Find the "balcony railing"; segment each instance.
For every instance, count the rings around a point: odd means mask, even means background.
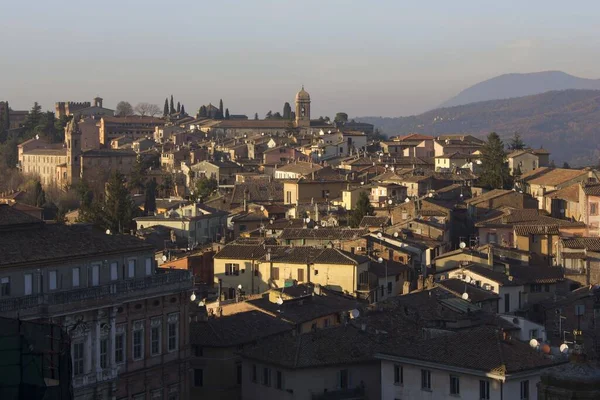
[[[0,300],[0,315],[11,316],[10,314],[16,314],[21,317],[31,316],[42,313],[51,314],[62,311],[67,311],[71,308],[82,307],[86,308],[95,306],[95,304],[105,306],[115,303],[122,302],[128,299],[155,294],[167,293],[171,291],[178,291],[191,289],[193,285],[191,273],[186,270],[170,270],[170,271],[154,275],[141,279],[135,279],[117,282],[111,284],[86,288],[14,298]]]

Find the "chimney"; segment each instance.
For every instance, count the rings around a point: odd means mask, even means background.
[[[488,246],[488,265],[493,268],[494,262],[493,247],[490,243]]]
[[[424,284],[424,280],[422,275],[419,275],[417,281],[417,290],[422,292]]]

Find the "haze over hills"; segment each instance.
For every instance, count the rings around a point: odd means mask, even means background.
[[[501,75],[476,84],[462,91],[457,95],[440,105],[439,108],[446,107],[450,107],[488,100],[505,99],[533,95],[555,90],[579,89],[600,90],[600,79],[590,79],[577,77],[560,71],[543,71],[545,72],[525,73],[514,73]]]
[[[552,152],[551,158],[558,164],[567,161],[573,166],[588,165],[597,165],[600,153],[600,90],[563,90],[516,98],[480,102],[454,107],[437,109],[415,116],[393,118],[373,117],[356,118],[356,120],[373,124],[388,136],[409,134],[415,132],[437,136],[443,134],[461,133],[484,137],[490,132],[496,131],[506,143],[515,132],[519,132],[527,145],[536,148],[542,146]]]

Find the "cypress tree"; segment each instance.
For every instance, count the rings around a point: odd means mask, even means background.
[[[181,113],[182,115],[186,115],[184,106],[182,103],[181,108]]]
[[[224,114],[224,110],[223,103],[222,99],[220,99],[219,107],[220,115],[223,116]]]
[[[177,104],[177,113],[180,113],[181,111],[181,105],[179,101]]]
[[[493,132],[488,135],[488,141],[482,149],[482,172],[479,180],[481,185],[489,189],[510,189],[512,185],[512,181],[507,162],[507,155],[504,149],[504,144],[496,133]]]
[[[291,119],[291,113],[292,111],[289,102],[285,102],[283,109],[283,118],[286,119]]]
[[[199,110],[198,115],[199,117],[203,117],[206,118],[207,116],[207,110],[206,106],[202,105]]]
[[[169,113],[172,114],[176,113],[175,112],[175,109],[174,104],[173,95],[171,95],[170,102],[170,109]]]
[[[227,108],[225,112],[225,119],[230,119],[230,114],[228,108]]]
[[[258,120],[259,119],[258,114],[259,113],[255,113],[254,120]]]
[[[169,115],[169,107],[168,98],[165,99],[163,114],[165,116]]]

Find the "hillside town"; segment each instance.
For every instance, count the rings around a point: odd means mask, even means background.
[[[494,131],[488,135],[382,134],[376,127],[339,112],[333,117],[315,117],[319,102],[302,86],[280,112],[268,112],[264,118],[231,113],[224,103],[203,105],[195,112],[167,97],[163,108],[150,104],[120,104],[115,110],[104,107],[103,100],[57,102],[53,112],[12,110],[8,101],[0,102],[0,301],[1,358],[11,359],[0,375],[0,398],[103,400],[182,399],[266,400],[479,399],[599,399],[600,391],[600,168],[557,167],[548,149],[528,147],[517,132],[506,144]]]

